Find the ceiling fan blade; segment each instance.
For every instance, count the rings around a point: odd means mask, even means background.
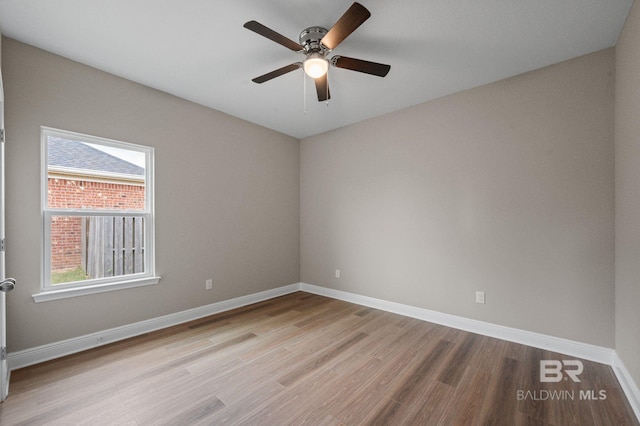
[[[372,15],[370,13],[365,7],[355,1],[353,4],[334,25],[322,39],[321,43],[329,49],[333,50],[356,29]]]
[[[296,42],[259,23],[254,20],[245,23],[244,27],[275,42],[280,44],[296,52],[304,50],[303,46]]]
[[[253,82],[261,84],[272,79],[280,76],[295,70],[301,67],[303,63],[295,63],[283,67],[263,75],[252,79]]]
[[[330,95],[328,83],[328,73],[323,76],[315,79],[315,82],[318,99],[319,102],[325,101],[330,99]]]
[[[336,67],[360,72],[381,77],[385,77],[391,69],[390,65],[383,64],[364,60],[341,56],[335,56],[331,58],[331,64]]]

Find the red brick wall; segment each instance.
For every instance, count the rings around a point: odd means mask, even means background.
[[[99,182],[83,181],[68,179],[48,178],[48,206],[52,208],[80,208],[84,207],[101,209],[140,210],[144,208],[144,186]],[[51,227],[51,271],[72,270],[81,265],[82,249],[82,217],[57,217],[53,216]]]
[[[81,261],[82,248],[81,244],[82,238],[82,218],[78,217],[57,217],[53,216],[51,226],[52,233],[51,250],[51,266],[52,272],[75,269],[82,264]]]

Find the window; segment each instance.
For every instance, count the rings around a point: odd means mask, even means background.
[[[42,183],[43,236],[44,236],[42,291],[33,297],[37,302],[157,283],[154,267],[153,184],[153,148],[43,127],[41,133],[43,174]]]

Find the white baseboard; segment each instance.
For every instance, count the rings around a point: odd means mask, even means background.
[[[9,364],[11,369],[16,369],[31,365],[142,334],[265,300],[294,292],[299,290],[390,312],[471,332],[578,357],[613,366],[615,351],[612,349],[498,325],[370,297],[304,283],[297,283],[192,309],[163,316],[70,339],[16,352],[9,353]]]
[[[300,285],[296,283],[289,285],[204,306],[155,318],[70,339],[23,350],[9,353],[8,360],[10,370],[14,370],[93,348],[168,327],[251,304],[299,291]]]
[[[489,323],[370,297],[304,283],[297,283],[180,312],[107,330],[8,354],[9,367],[13,370],[53,359],[164,328],[273,298],[298,291],[303,291],[378,309],[483,335],[552,351],[605,364],[611,365],[636,415],[640,421],[640,391],[632,377],[613,349]]]
[[[614,358],[612,366],[618,380],[626,395],[628,400],[634,411],[639,422],[640,422],[640,390],[622,361],[617,354],[614,354]]]
[[[613,363],[614,349],[569,340],[528,331],[507,327],[430,310],[346,292],[308,284],[300,283],[300,289],[304,291],[382,310],[479,334],[560,353],[610,365]]]

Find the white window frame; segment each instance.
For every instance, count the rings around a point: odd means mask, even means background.
[[[125,142],[56,129],[42,126],[41,131],[41,202],[42,224],[42,253],[41,286],[39,293],[32,295],[35,302],[41,302],[129,288],[157,284],[161,278],[155,275],[155,237],[154,214],[154,148]],[[144,210],[120,210],[85,208],[72,209],[48,208],[48,145],[47,141],[50,136],[140,152],[145,155],[145,203]],[[145,272],[120,276],[100,278],[53,285],[50,281],[51,273],[51,218],[58,215],[67,216],[135,216],[144,218],[144,256]]]

